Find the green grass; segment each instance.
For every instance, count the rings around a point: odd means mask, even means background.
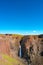
[[[24,65],[24,64],[15,58],[11,58],[10,56],[3,54],[1,54],[2,58],[2,60],[0,60],[0,65]]]

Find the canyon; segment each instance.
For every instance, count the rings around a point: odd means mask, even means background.
[[[18,35],[14,34],[0,34],[0,57],[2,53],[3,54],[4,54],[14,59],[20,60],[18,61],[22,64],[15,64],[18,65],[43,65],[43,34],[41,35],[20,35],[16,34]],[[21,57],[20,54],[20,48],[21,50]],[[14,64],[12,63],[12,65],[16,65]],[[0,59],[1,61],[1,57]],[[3,63],[2,65],[4,65]],[[0,61],[0,63],[1,63],[1,62]]]

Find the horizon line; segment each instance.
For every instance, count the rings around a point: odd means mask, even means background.
[[[7,31],[3,30],[3,32],[1,29],[0,34],[15,34],[26,35],[38,35],[43,34],[43,31],[35,31],[37,30],[29,31],[11,31],[5,30]]]

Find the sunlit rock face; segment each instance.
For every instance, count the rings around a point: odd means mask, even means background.
[[[4,38],[5,37],[0,37],[0,53],[4,53],[5,54],[10,55],[10,47],[9,40]]]
[[[9,55],[13,57],[18,56],[19,44],[21,43],[19,42],[21,38],[18,36],[14,36],[6,34],[7,35],[0,35],[0,53],[3,53]]]

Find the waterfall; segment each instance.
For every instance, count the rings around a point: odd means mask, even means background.
[[[20,44],[19,49],[19,53],[20,59],[22,57],[21,46]]]

